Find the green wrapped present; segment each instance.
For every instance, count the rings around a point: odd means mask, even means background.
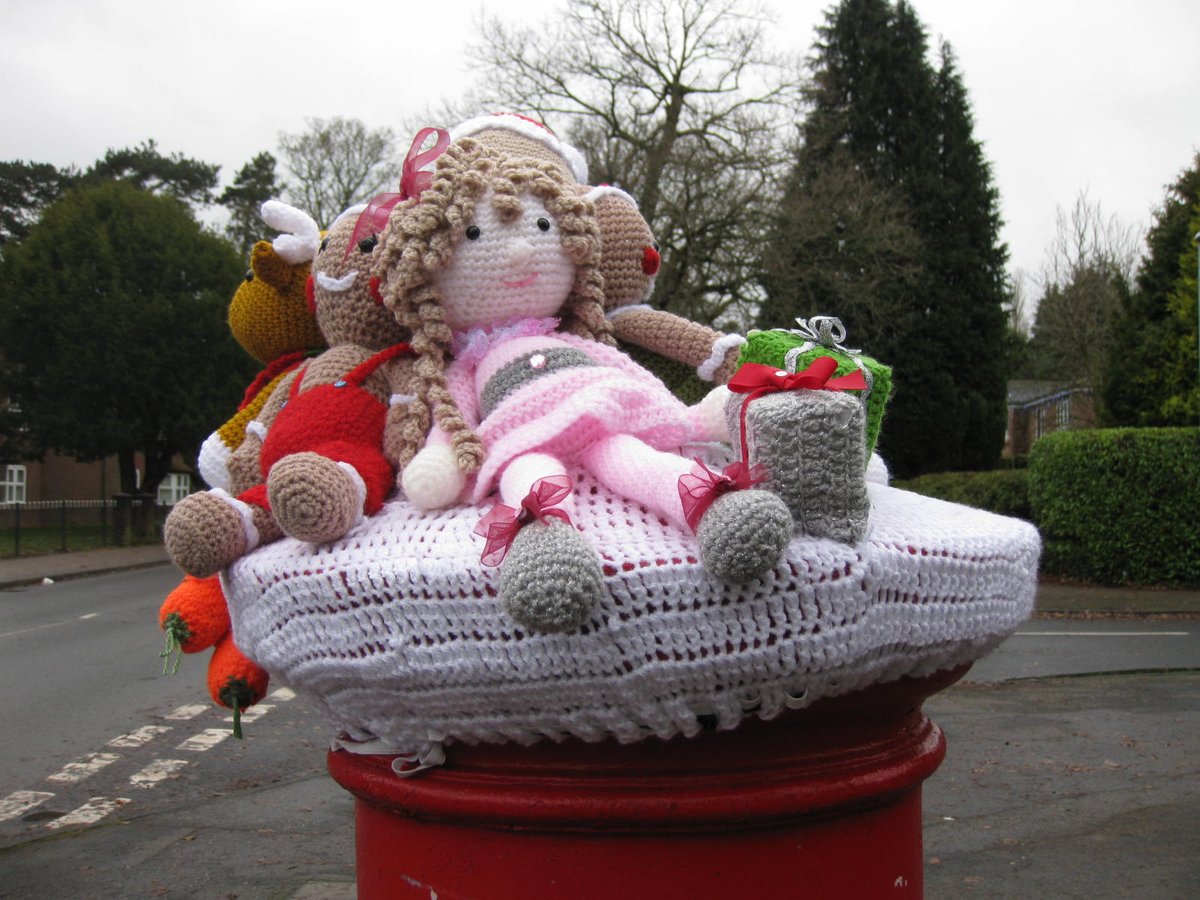
[[[750,331],[738,359],[738,364],[753,363],[776,366],[790,373],[802,371],[820,356],[830,356],[838,362],[836,377],[861,369],[868,387],[859,393],[866,410],[867,458],[876,446],[886,405],[892,392],[892,368],[862,354],[862,350],[845,348],[846,331],[838,317],[815,316],[810,319],[797,318],[797,329],[775,329],[767,331]]]

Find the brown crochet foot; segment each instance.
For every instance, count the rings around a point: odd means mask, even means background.
[[[164,524],[164,543],[170,559],[186,573],[198,577],[207,577],[222,570],[242,556],[247,550],[246,528],[241,513],[227,500],[212,492],[199,492],[187,496],[175,505]]]
[[[284,533],[303,541],[314,543],[329,543],[344,536],[361,512],[361,504],[356,486],[350,474],[334,461],[311,452],[300,452],[284,458],[272,466],[267,482],[269,501],[277,523]]]

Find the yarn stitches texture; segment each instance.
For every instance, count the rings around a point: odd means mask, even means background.
[[[786,709],[904,676],[919,676],[980,658],[1032,612],[1040,540],[1031,524],[871,484],[872,516],[868,538],[854,546],[824,540],[796,539],[777,568],[752,585],[732,586],[704,574],[694,555],[694,539],[581,476],[577,481],[577,528],[598,535],[608,591],[577,634],[528,634],[511,624],[496,598],[498,573],[480,566],[481,540],[471,533],[480,511],[470,507],[423,515],[402,501],[392,501],[336,544],[316,546],[285,538],[235,563],[224,577],[237,643],[255,662],[284,679],[318,708],[336,730],[355,740],[382,738],[394,747],[418,749],[436,741],[529,743],[572,736],[591,741],[615,735],[621,742],[699,732],[699,715],[715,715],[721,728],[730,728],[748,714],[769,718]]]

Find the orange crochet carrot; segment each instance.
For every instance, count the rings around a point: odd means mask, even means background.
[[[164,674],[177,672],[182,653],[193,653],[213,646],[230,630],[230,621],[225,598],[218,577],[198,578],[187,576],[167,597],[159,611],[160,626],[165,632],[166,646],[160,655],[164,660]]]
[[[267,692],[269,680],[268,673],[244,656],[234,643],[231,634],[226,634],[217,644],[210,661],[208,672],[208,684],[210,695],[215,703],[233,710],[234,724],[234,737],[242,739],[240,713],[261,700]]]

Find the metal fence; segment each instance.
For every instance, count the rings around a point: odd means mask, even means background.
[[[0,503],[0,558],[161,540],[162,522],[169,507],[159,507],[154,496],[121,495],[107,500],[70,500]]]

